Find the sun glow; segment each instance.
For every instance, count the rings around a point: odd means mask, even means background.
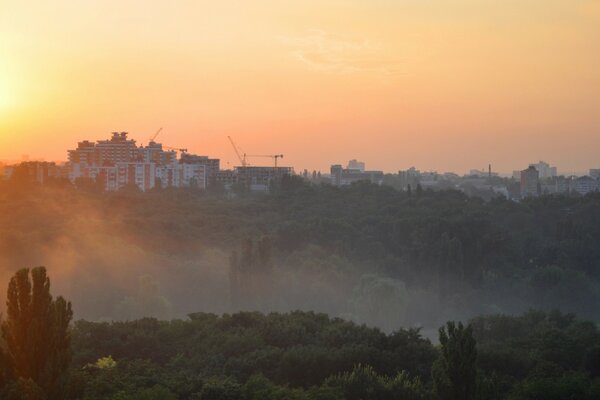
[[[14,90],[11,85],[6,76],[6,74],[0,74],[0,112],[5,112],[14,105]]]
[[[2,88],[0,88],[0,110],[4,110],[8,108],[11,102],[10,97],[8,91]]]

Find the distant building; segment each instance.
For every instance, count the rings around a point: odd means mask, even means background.
[[[424,172],[420,173],[419,182],[420,185],[424,188],[432,188],[437,187],[440,181],[440,177],[438,173],[436,172],[430,171],[432,172]]]
[[[417,170],[414,166],[404,171],[399,171],[399,176],[404,179],[408,180],[413,179],[417,179],[419,178],[421,174],[419,170]]]
[[[539,195],[539,173],[534,166],[530,166],[521,172],[520,181],[521,197],[534,197]]]
[[[216,181],[217,182],[221,184],[227,189],[229,189],[232,185],[238,181],[238,177],[237,173],[233,170],[221,170],[219,171],[218,171],[215,177]]]
[[[593,179],[600,180],[600,168],[598,169],[590,169],[589,172],[589,176],[593,178]]]
[[[589,176],[584,176],[574,179],[572,182],[572,190],[578,193],[584,195],[596,191],[600,190],[600,182],[596,179],[594,179]]]
[[[43,184],[52,179],[61,178],[66,177],[66,168],[62,165],[58,165],[54,162],[36,161],[26,161],[15,165],[9,166],[5,166],[3,169],[3,174],[5,179],[10,179],[17,168],[24,172],[24,173],[31,182],[35,182]]]
[[[361,172],[364,172],[365,170],[365,163],[360,161],[358,161],[355,159],[348,161],[347,168],[349,170],[357,170]]]
[[[103,183],[106,190],[115,191],[127,186],[136,186],[143,191],[151,189],[155,186],[155,173],[156,171],[154,163],[132,162],[118,162],[113,165],[100,168],[97,178]]]
[[[331,166],[330,170],[331,176],[331,183],[335,186],[342,186],[349,185],[354,182],[363,181],[369,181],[373,183],[382,184],[384,175],[382,171],[361,171],[357,169],[353,169],[343,168],[341,165],[337,164]]]
[[[268,191],[271,183],[275,180],[279,180],[284,176],[293,174],[293,168],[281,166],[276,167],[256,166],[239,166],[234,169],[237,176],[237,181],[248,186],[249,189],[253,191]]]
[[[152,162],[158,165],[166,165],[173,164],[177,162],[177,153],[172,150],[164,150],[162,144],[151,141],[148,145],[143,147],[141,146],[138,148],[136,153],[133,158],[138,161],[147,162]]]
[[[512,172],[512,177],[515,181],[520,182],[521,176],[521,170],[516,170]]]
[[[207,157],[183,153],[181,159],[177,160],[177,152],[170,150],[165,150],[161,144],[152,141],[146,146],[137,146],[135,140],[127,139],[127,132],[113,132],[110,140],[100,140],[96,142],[86,141],[79,142],[76,149],[68,151],[69,160],[68,167],[68,178],[74,182],[80,178],[99,180],[106,191],[113,191],[118,190],[128,185],[135,185],[142,191],[152,189],[158,184],[162,187],[197,187],[203,189],[207,186],[209,177],[215,175],[219,170],[220,160]]]
[[[545,179],[555,177],[557,176],[557,169],[556,167],[552,167],[547,163],[543,161],[539,161],[539,162],[534,164],[530,164],[530,166],[532,166],[538,171],[539,175],[539,179]]]
[[[188,164],[205,165],[207,177],[215,177],[220,169],[220,159],[213,159],[206,156],[195,155],[187,153],[181,154],[179,162],[182,164]]]
[[[557,176],[559,177],[554,177],[546,179],[545,181],[541,183],[541,194],[559,194],[568,193],[571,189],[571,178],[566,178],[562,176]]]
[[[486,171],[487,170],[482,170],[472,169],[469,171],[469,175],[473,176],[482,177],[494,177],[498,176],[498,172],[493,172],[491,171],[491,167]]]

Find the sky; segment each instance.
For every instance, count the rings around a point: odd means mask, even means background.
[[[48,160],[66,160],[67,149],[76,147],[77,141],[107,139],[112,131],[126,131],[142,145],[162,126],[157,142],[222,159],[223,169],[239,164],[227,138],[229,134],[247,154],[285,154],[279,165],[327,171],[330,165],[355,158],[365,161],[368,168],[393,172],[413,166],[423,170],[464,172],[492,164],[493,170],[507,173],[542,159],[566,172],[600,168],[600,0],[286,0],[220,1],[62,0],[44,1],[0,0],[0,159],[17,160],[23,156]],[[270,164],[270,159],[254,159],[253,165]]]

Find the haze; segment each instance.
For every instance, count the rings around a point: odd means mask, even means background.
[[[582,170],[597,166],[597,141],[600,125],[600,1],[586,0],[341,1],[175,1],[153,4],[143,1],[86,2],[59,0],[52,2],[0,1],[0,159],[16,159],[23,155],[61,161],[78,140],[104,138],[112,130],[126,130],[141,143],[162,126],[161,142],[223,159],[223,167],[237,163],[226,137],[231,134],[247,152],[285,153],[285,164],[300,168],[328,170],[329,165],[359,156],[372,168],[394,171],[411,166],[460,172],[492,164],[496,170],[511,171],[543,158],[565,171]]]

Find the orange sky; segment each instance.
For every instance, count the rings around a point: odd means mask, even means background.
[[[600,0],[352,0],[154,1],[131,0],[109,1],[0,1],[0,159],[19,159],[22,154],[53,160],[66,160],[66,148],[73,148],[78,140],[107,138],[112,130],[124,130],[141,143],[160,127],[165,127],[159,138],[165,144],[222,158],[224,168],[236,162],[226,135],[231,135],[247,153],[284,153],[284,164],[302,168],[328,170],[330,164],[358,158],[367,162],[367,167],[394,171],[414,165],[421,169],[463,172],[492,163],[494,169],[507,172],[543,158],[564,171],[583,171],[600,165]]]

